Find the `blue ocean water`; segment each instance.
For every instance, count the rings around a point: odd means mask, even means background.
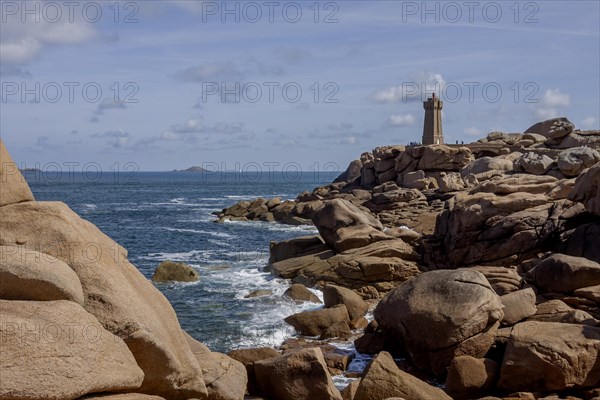
[[[163,260],[184,261],[198,270],[202,279],[196,283],[156,284],[172,304],[184,329],[215,351],[226,352],[232,349],[265,345],[276,346],[285,338],[295,335],[293,329],[283,322],[283,318],[301,310],[315,308],[320,305],[309,303],[300,305],[280,296],[289,285],[288,281],[276,278],[262,271],[268,260],[269,242],[316,233],[314,226],[297,227],[261,222],[246,222],[214,223],[215,216],[211,214],[244,199],[280,197],[284,200],[294,198],[303,191],[331,182],[338,175],[332,172],[291,174],[278,173],[247,175],[235,173],[146,172],[93,174],[73,173],[68,174],[29,172],[24,173],[37,200],[42,201],[63,201],[83,218],[90,221],[128,250],[130,260],[147,278],[151,277],[156,266]],[[245,300],[245,295],[256,289],[272,289],[273,295]]]

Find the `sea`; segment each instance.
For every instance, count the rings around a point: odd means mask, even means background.
[[[187,263],[199,272],[200,281],[192,283],[167,283],[155,285],[169,300],[176,312],[183,329],[214,351],[226,353],[233,349],[281,345],[285,339],[297,337],[295,330],[283,321],[285,317],[301,311],[322,308],[318,303],[297,303],[281,295],[291,285],[289,280],[278,278],[264,270],[268,263],[270,242],[317,234],[315,226],[293,226],[264,222],[233,222],[217,223],[214,213],[243,200],[279,197],[283,200],[292,200],[301,192],[332,182],[339,173],[325,172],[305,172],[292,174],[272,171],[268,173],[150,172],[43,173],[38,170],[24,173],[37,201],[63,201],[83,218],[93,223],[105,233],[128,250],[129,259],[149,280],[160,262],[167,260]],[[349,370],[358,372],[363,369],[370,357],[357,354],[351,343],[337,343],[340,349],[356,353]],[[271,295],[252,298],[245,297],[255,290],[269,290]],[[343,376],[333,379],[340,388],[348,381]],[[321,299],[321,291],[312,290]]]

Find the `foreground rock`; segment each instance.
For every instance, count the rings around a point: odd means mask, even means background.
[[[304,301],[318,303],[322,303],[320,299],[303,285],[301,284],[293,284],[285,291],[283,295],[293,300],[302,302]]]
[[[399,369],[396,365],[390,354],[386,352],[380,352],[373,360],[365,372],[364,376],[361,380],[355,395],[354,400],[385,400],[393,397],[397,397],[414,400],[453,400],[440,389],[433,387],[417,378]]]
[[[144,374],[124,342],[104,329],[97,320],[79,305],[69,301],[12,301],[0,300],[0,314],[2,318],[0,333],[2,340],[0,355],[0,399],[74,399],[86,394],[95,392],[133,390],[139,388],[144,378]]]
[[[481,273],[469,270],[438,270],[424,273],[402,284],[388,294],[378,305],[374,312],[375,318],[385,335],[403,343],[413,362],[418,368],[432,372],[439,376],[443,376],[452,359],[461,355],[469,355],[479,359],[484,356],[493,342],[495,333],[503,317],[502,304],[499,298]]]
[[[198,272],[188,265],[183,263],[169,261],[165,261],[160,263],[153,274],[152,279],[155,282],[167,282],[171,281],[186,282],[194,282],[199,280],[199,276]]]
[[[597,387],[600,383],[600,366],[598,359],[600,348],[600,328],[571,324],[543,322],[523,322],[513,328],[505,353],[500,373],[499,387],[510,391],[561,390],[569,388],[586,387]]]
[[[341,394],[334,385],[328,370],[320,348],[309,348],[280,356],[259,361],[254,363],[257,385],[262,396],[279,400],[342,400]]]
[[[255,348],[234,350],[228,353],[228,356],[242,363],[246,368],[248,380],[247,390],[250,395],[258,395],[259,393],[257,385],[254,364],[259,361],[280,356],[279,352],[272,348],[265,348]]]
[[[50,255],[68,264],[75,272],[81,282],[85,298],[85,309],[97,318],[104,327],[125,341],[145,375],[140,392],[160,395],[164,397],[206,397],[206,390],[198,364],[186,345],[174,311],[167,300],[127,259],[127,252],[90,223],[81,219],[63,203],[53,202],[27,202],[0,207],[0,245],[22,244],[29,249],[34,249]]]
[[[28,201],[33,201],[34,199],[33,195],[27,183],[5,147],[3,140],[0,139],[0,207],[3,206]]]

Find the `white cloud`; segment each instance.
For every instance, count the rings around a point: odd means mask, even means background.
[[[416,122],[416,118],[411,114],[404,114],[402,115],[391,115],[388,120],[388,124],[392,126],[414,126]]]
[[[424,71],[418,71],[410,76],[407,80],[403,81],[400,85],[390,87],[376,91],[371,95],[371,100],[380,103],[390,103],[416,101],[424,101],[432,92],[441,93],[446,83],[441,74]]]
[[[472,136],[479,136],[482,134],[481,130],[478,129],[474,127],[469,127],[464,129],[464,133],[467,135]]]
[[[74,20],[69,22],[68,9],[62,10],[64,17],[55,22],[51,22],[45,17],[41,8],[38,17],[28,13],[25,23],[21,21],[21,13],[18,12],[14,15],[2,15],[7,19],[0,24],[0,59],[3,67],[25,64],[33,60],[49,45],[66,45],[83,43],[97,38],[99,35],[92,23],[88,23],[83,20],[80,13],[74,13]]]
[[[597,119],[593,117],[588,117],[581,121],[581,124],[583,128],[590,129],[598,128]]]
[[[545,93],[542,102],[545,106],[552,107],[568,107],[570,104],[570,95],[561,92],[560,89],[548,89]]]
[[[538,105],[535,109],[535,116],[542,119],[549,119],[563,116],[564,112],[564,108],[570,107],[570,95],[562,92],[558,89],[547,89],[544,94]]]
[[[340,139],[336,142],[339,144],[345,144],[347,145],[354,144],[358,141],[357,140],[355,136],[349,136]]]

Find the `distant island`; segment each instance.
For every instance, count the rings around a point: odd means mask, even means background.
[[[193,166],[183,170],[179,170],[175,169],[171,172],[193,172],[195,173],[208,172],[207,170],[199,166]]]

